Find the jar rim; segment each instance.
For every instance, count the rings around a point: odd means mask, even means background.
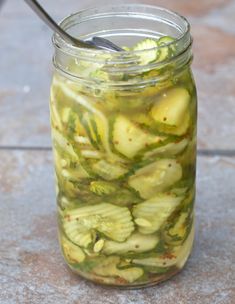
[[[171,10],[158,6],[142,4],[137,4],[133,3],[131,4],[114,4],[105,6],[107,12],[102,14],[97,11],[102,10],[103,6],[97,6],[79,11],[68,16],[61,20],[59,24],[63,29],[67,30],[71,25],[71,20],[76,18],[77,24],[84,23],[82,22],[91,20],[97,16],[102,17],[107,16],[112,14],[112,8],[122,8],[127,10],[121,13],[128,13],[128,17],[137,13],[139,17],[160,17],[156,14],[150,14],[145,12],[141,12],[135,11],[142,8],[153,10],[159,13],[163,12],[169,14],[167,15],[176,18],[181,22],[184,27],[184,29],[178,37],[174,37],[175,39],[166,45],[171,46],[182,43],[183,47],[181,53],[186,49],[192,45],[192,39],[190,33],[190,25],[187,19],[183,16]],[[61,52],[72,56],[81,58],[88,61],[91,55],[96,55],[96,63],[99,55],[106,54],[111,55],[114,60],[111,64],[120,62],[120,58],[130,57],[127,55],[140,55],[147,51],[154,51],[160,50],[166,46],[164,45],[155,47],[147,49],[131,51],[124,50],[118,52],[114,52],[107,50],[95,49],[91,49],[82,47],[78,47],[73,45],[66,41],[60,36],[56,33],[53,34],[52,40],[54,47]],[[166,21],[166,18],[159,18],[161,19]],[[130,9],[134,9],[131,14]]]

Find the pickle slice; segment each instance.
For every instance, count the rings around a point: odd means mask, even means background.
[[[164,191],[169,187],[181,179],[182,175],[182,168],[180,164],[178,164],[176,160],[172,159],[161,159],[136,171],[134,175],[129,178],[128,182],[130,187],[131,187],[138,191],[141,197],[146,199],[152,197],[158,193]]]
[[[167,157],[171,157],[179,154],[184,151],[187,146],[188,146],[189,140],[185,138],[177,142],[171,142],[158,148],[152,149],[144,154],[144,159],[148,159],[152,157],[162,156]]]
[[[180,87],[174,88],[162,94],[150,111],[152,117],[158,125],[159,129],[163,132],[177,135],[181,135],[185,134],[189,126],[190,118],[189,111],[190,95],[186,89]]]
[[[142,268],[138,267],[134,267],[123,269],[118,269],[117,266],[120,262],[120,258],[116,256],[110,256],[101,261],[98,266],[94,267],[92,271],[97,275],[103,276],[106,277],[119,277],[125,280],[130,283],[134,282],[136,280],[143,275],[144,272]]]
[[[172,126],[176,127],[180,126],[185,115],[188,110],[188,108],[190,100],[190,96],[187,90],[183,88],[174,88],[167,92],[162,95],[161,99],[156,102],[151,111],[151,114],[153,118],[156,122],[163,123]]]
[[[147,147],[152,144],[160,143],[164,138],[162,137],[150,134],[140,128],[126,117],[121,115],[119,115],[116,119],[114,123],[113,130],[113,143],[116,150],[125,156],[129,158],[133,158],[139,151]]]
[[[185,242],[180,246],[175,246],[172,252],[172,253],[160,255],[156,255],[155,257],[151,257],[142,259],[133,259],[133,263],[143,266],[160,267],[165,267],[176,266],[180,269],[183,267],[190,253],[193,244],[194,234],[194,230],[193,225],[191,231]]]
[[[61,238],[61,243],[64,254],[67,259],[72,263],[82,263],[85,259],[86,256],[85,255],[82,249],[78,246],[69,241],[68,239],[63,236]]]
[[[139,233],[135,233],[129,237],[126,241],[121,243],[107,240],[104,244],[103,251],[104,253],[109,255],[112,254],[124,254],[130,252],[135,252],[139,253],[148,251],[152,249],[156,246],[159,241],[159,237],[155,235],[144,235]]]
[[[94,164],[92,167],[93,172],[97,174],[106,180],[113,180],[117,179],[121,177],[126,173],[127,173],[127,169],[122,165],[114,163],[115,164],[113,164],[102,159]]]
[[[157,196],[133,207],[133,211],[132,213],[135,218],[139,219],[141,218],[151,224],[147,225],[143,225],[144,222],[139,222],[139,223],[135,221],[139,227],[139,231],[144,234],[150,234],[158,231],[177,207],[183,199],[183,197],[179,197],[173,194],[158,194]]]
[[[91,242],[94,242],[97,230],[113,240],[121,242],[125,241],[130,235],[134,231],[134,226],[130,212],[127,207],[121,207],[106,203],[101,203],[101,204],[82,207],[67,211],[63,217],[63,224],[64,230],[69,239],[74,243],[78,245],[83,247],[87,247]]]

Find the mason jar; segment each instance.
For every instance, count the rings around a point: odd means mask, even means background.
[[[155,6],[123,4],[90,9],[73,14],[62,21],[61,26],[72,35],[85,40],[97,36],[107,38],[124,49],[119,52],[96,49],[86,49],[74,47],[55,34],[53,40],[55,50],[54,61],[55,71],[52,83],[50,109],[57,192],[58,220],[60,244],[65,261],[74,272],[87,279],[98,283],[127,288],[143,287],[155,284],[167,279],[180,271],[184,266],[191,252],[194,236],[194,205],[195,191],[197,102],[195,85],[191,71],[192,53],[192,41],[189,24],[185,18],[171,11]]]

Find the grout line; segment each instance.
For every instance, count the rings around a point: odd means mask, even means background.
[[[51,147],[47,146],[48,147],[32,146],[0,146],[0,150],[18,151],[16,150],[21,151],[51,151],[52,149]]]
[[[228,150],[226,149],[222,150],[224,149],[198,149],[197,154],[200,156],[204,156],[209,157],[213,156],[230,157],[235,157],[235,149]]]
[[[235,157],[235,149],[228,150],[226,149],[198,149],[197,153],[199,157],[200,156],[211,157],[215,156],[234,157]],[[42,146],[0,146],[0,151],[50,151],[53,149],[49,146],[41,147]]]

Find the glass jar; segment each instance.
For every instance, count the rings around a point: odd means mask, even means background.
[[[80,49],[68,44],[55,34],[53,39],[55,50],[54,62],[55,72],[52,83],[50,108],[57,191],[59,234],[62,251],[66,262],[72,270],[83,277],[98,283],[129,288],[149,286],[167,279],[181,270],[189,257],[194,237],[194,216],[193,209],[195,192],[196,140],[196,121],[197,113],[196,90],[190,66],[192,59],[190,28],[186,19],[168,10],[152,6],[140,5],[115,5],[82,11],[66,18],[60,25],[72,35],[85,39],[95,36],[102,36],[125,48],[124,52],[113,52],[90,49]],[[166,41],[156,46],[148,46],[149,41]],[[150,38],[133,49],[132,45],[145,38]]]

